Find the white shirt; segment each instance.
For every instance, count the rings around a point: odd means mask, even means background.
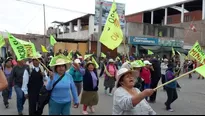
[[[163,61],[161,64],[161,74],[164,75],[166,74],[166,70],[168,69],[167,63],[166,65]]]
[[[23,79],[22,88],[21,88],[25,95],[28,94],[28,87],[27,87],[29,80],[29,76],[30,76],[27,70],[25,70],[23,75]],[[43,73],[44,71],[45,77],[44,76],[43,81],[47,81],[48,79],[48,77],[46,71],[44,70],[43,69],[41,65],[38,66],[40,67],[35,67],[32,65],[30,65],[30,69],[35,69],[37,73],[40,69]]]
[[[140,102],[140,103],[135,106],[133,106],[132,101],[132,97],[124,88],[120,87],[118,88],[117,88],[114,94],[113,107],[112,115],[156,115],[156,113],[147,102],[145,99]],[[138,93],[140,93],[140,90],[136,88],[135,88]]]

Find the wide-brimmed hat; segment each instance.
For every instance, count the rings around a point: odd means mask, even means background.
[[[109,59],[108,63],[109,62],[110,63],[114,63],[115,61],[113,59]]]
[[[164,58],[166,59],[163,59],[164,62],[168,62],[168,59]]]
[[[89,61],[86,63],[86,67],[88,67],[89,64],[93,64],[95,67],[95,63],[93,61]]]
[[[119,81],[123,75],[127,74],[128,73],[132,73],[133,77],[134,75],[134,71],[131,70],[126,68],[120,68],[122,69],[118,70],[116,80],[117,80],[117,84],[115,85],[118,85]]]
[[[34,59],[41,59],[42,57],[43,56],[39,53],[35,53],[37,54],[31,58]]]
[[[144,63],[146,65],[152,65],[152,63],[151,63],[147,60],[145,60]]]
[[[63,55],[60,55],[53,57],[50,62],[49,65],[51,67],[56,66],[63,65],[71,63],[71,60],[70,60],[66,57]]]
[[[122,68],[126,68],[130,70],[131,70],[132,66],[131,66],[130,62],[126,61],[128,62],[123,63],[121,67]]]
[[[136,62],[132,62],[131,65],[132,68],[139,68],[144,67]]]

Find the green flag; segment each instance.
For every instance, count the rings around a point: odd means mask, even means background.
[[[101,56],[101,57],[106,58],[106,56],[102,51]]]
[[[139,66],[143,66],[141,67],[145,66],[144,62],[141,60],[135,60],[137,61],[133,61],[136,62]]]
[[[65,56],[61,54],[60,55],[54,56],[51,60],[49,64],[50,67],[51,65],[51,67],[56,65],[60,65],[62,62],[62,66],[63,64],[67,64],[71,62],[72,61]],[[61,62],[58,62],[59,59]],[[63,63],[62,61],[63,59]]]
[[[50,43],[53,47],[55,44],[56,42],[57,44],[57,42],[53,36],[51,34],[50,37]]]
[[[204,77],[205,77],[205,65],[201,66],[195,69],[196,73],[197,72]]]
[[[24,45],[19,42],[15,37],[8,33],[8,36],[9,42],[16,56],[18,61],[21,60],[25,59],[26,57],[27,59],[27,51],[25,49]]]
[[[0,35],[0,48],[4,46],[5,45],[5,41],[2,35]]]
[[[94,62],[97,70],[99,68],[99,66],[95,59],[92,57],[92,62]]]
[[[84,55],[84,60],[85,60],[93,55],[94,54],[88,54]]]
[[[150,50],[148,50],[148,55],[153,55],[154,53]]]

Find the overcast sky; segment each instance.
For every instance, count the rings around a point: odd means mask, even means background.
[[[1,5],[0,8],[0,31],[4,31],[6,30],[12,33],[30,33],[43,34],[44,32],[43,8],[42,6],[30,4],[22,2],[20,1],[28,1],[41,4],[44,4],[61,8],[69,9],[86,13],[93,13],[94,15],[95,9],[95,0],[0,0]],[[184,0],[115,0],[116,2],[125,3],[126,5],[126,15],[158,7],[182,1],[186,1]],[[67,11],[69,10],[56,9],[48,7],[46,7],[46,26],[48,27],[52,25],[51,22],[56,20],[64,22],[80,16],[84,15],[86,15],[82,13],[78,13]],[[107,1],[111,1],[113,0],[109,0]]]

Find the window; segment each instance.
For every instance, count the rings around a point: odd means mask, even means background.
[[[172,17],[168,17],[167,20],[167,24],[172,24]]]
[[[158,36],[161,37],[167,37],[167,27],[159,27],[158,30]]]
[[[150,24],[144,24],[143,34],[146,35],[154,36],[154,26]]]
[[[184,15],[184,22],[188,22],[192,21],[192,17],[190,15],[186,15],[185,17]]]

